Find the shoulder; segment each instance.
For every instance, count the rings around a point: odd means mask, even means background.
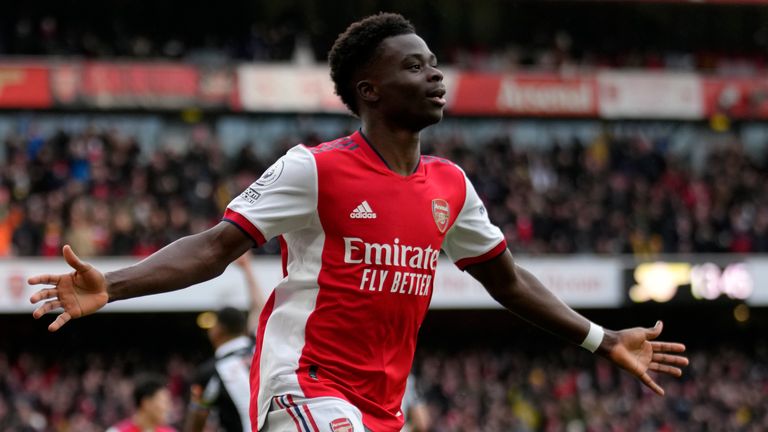
[[[274,185],[278,186],[287,182],[290,184],[297,181],[302,183],[306,181],[308,175],[313,172],[314,159],[307,147],[302,144],[298,144],[290,149],[281,157],[276,161],[253,183],[252,187],[257,191]]]
[[[457,169],[460,169],[457,164],[447,159],[441,157],[430,155],[423,155],[420,157],[422,163],[426,164],[430,164],[437,163],[442,165],[451,166]]]
[[[297,144],[286,152],[284,156],[279,159],[276,164],[280,163],[282,161],[288,161],[294,163],[303,164],[312,162],[313,156],[311,149],[303,144]]]
[[[423,164],[424,168],[431,173],[438,173],[457,176],[464,177],[464,171],[455,163],[447,159],[430,155],[422,155],[420,159],[421,164]]]
[[[351,152],[358,149],[359,146],[351,135],[349,136],[341,137],[331,141],[325,142],[313,147],[303,147],[306,149],[317,158],[336,157],[343,154]]]
[[[427,155],[422,155],[420,161],[424,168],[425,173],[431,177],[436,177],[443,181],[447,181],[461,189],[465,188],[466,182],[466,175],[462,169],[455,163],[447,159],[435,156]]]
[[[350,135],[327,142],[325,142],[313,147],[306,147],[313,157],[316,169],[319,176],[324,177],[340,174],[340,168],[347,168],[360,167],[361,162],[365,159],[359,143]]]

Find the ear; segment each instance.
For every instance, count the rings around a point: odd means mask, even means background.
[[[356,85],[356,90],[358,95],[363,101],[368,102],[376,102],[379,100],[380,96],[377,88],[372,82],[367,80],[362,80],[364,81],[359,81]]]

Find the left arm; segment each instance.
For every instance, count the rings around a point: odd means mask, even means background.
[[[515,263],[508,249],[499,256],[484,262],[469,266],[466,270],[483,285],[493,298],[510,311],[527,321],[549,332],[562,337],[575,344],[582,344],[593,325],[590,321],[569,307],[550,291],[532,274]],[[637,377],[646,385],[658,394],[663,395],[665,391],[648,375],[648,371],[662,372],[678,377],[683,373],[679,367],[689,364],[686,357],[667,353],[680,353],[685,351],[685,346],[678,343],[657,342],[653,340],[660,335],[662,328],[661,322],[657,322],[655,327],[648,329],[638,327],[616,331],[606,330],[597,348],[597,352]]]

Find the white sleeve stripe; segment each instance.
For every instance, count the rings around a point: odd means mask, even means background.
[[[479,255],[472,257],[467,257],[457,260],[454,264],[461,269],[463,269],[471,265],[478,264],[483,262],[488,261],[499,256],[507,250],[507,244],[505,238],[498,242],[498,243],[488,250],[484,252]]]

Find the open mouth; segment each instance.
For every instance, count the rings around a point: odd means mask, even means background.
[[[446,91],[444,87],[439,87],[427,93],[427,98],[434,103],[440,106],[444,106],[446,103],[446,99],[444,98]]]

